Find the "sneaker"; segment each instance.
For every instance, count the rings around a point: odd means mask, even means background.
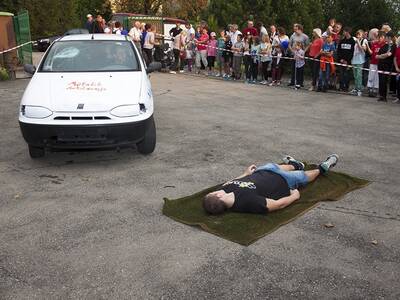
[[[295,85],[295,89],[297,90],[301,88],[301,85]]]
[[[184,70],[180,70],[179,73],[184,73]]]
[[[268,85],[271,86],[273,86],[277,83],[273,82],[272,82]]]
[[[169,71],[170,74],[176,74],[176,71]]]
[[[357,94],[358,91],[356,89],[352,89],[354,90],[350,91],[350,94],[354,95],[358,95]]]
[[[312,86],[307,90],[312,91],[316,90],[315,89],[315,88],[316,87]]]
[[[400,101],[400,99],[399,98],[395,98],[397,99],[392,100],[392,103],[399,103]]]
[[[244,82],[246,84],[250,84],[249,80],[246,79]]]
[[[292,165],[295,169],[296,170],[304,170],[305,166],[301,161],[299,161],[288,155],[284,157],[283,157],[282,161],[286,164]]]
[[[328,172],[330,168],[334,167],[337,164],[339,157],[337,154],[331,154],[326,160],[319,165],[319,169],[322,174],[324,174]]]
[[[360,97],[362,96],[362,92],[361,91],[357,91],[357,96]]]
[[[379,102],[387,102],[387,99],[383,97],[380,97],[376,100]]]
[[[257,83],[256,80],[252,80],[251,82],[252,84],[256,84]]]
[[[267,81],[264,80],[260,82],[260,84],[265,85],[267,84]]]
[[[218,73],[214,76],[219,77],[221,77],[221,75],[222,74]]]
[[[279,81],[275,84],[278,86],[282,85],[281,84],[281,82]]]

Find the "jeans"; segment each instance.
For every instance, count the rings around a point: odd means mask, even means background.
[[[318,61],[312,61],[312,86],[315,87],[319,78],[320,62]]]
[[[154,49],[151,49],[143,48],[144,58],[147,66],[149,66],[150,63],[153,62],[153,58],[152,51]]]
[[[361,64],[353,64],[353,71],[355,82],[355,88],[357,91],[361,91],[363,87],[362,84],[362,72],[363,72],[361,68],[364,66]]]
[[[252,76],[252,80],[255,81],[257,80],[258,72],[258,62],[254,62],[253,58],[251,61],[250,68],[250,75],[251,73],[250,79]]]
[[[261,63],[262,64],[262,68],[263,78],[265,81],[268,81],[268,70],[269,64],[272,62],[270,61],[266,61]]]
[[[241,75],[241,74],[242,56],[233,56],[233,64],[232,62],[233,73],[236,79],[240,79]]]
[[[251,75],[250,68],[252,61],[251,56],[249,55],[245,55],[243,59],[246,79],[249,80],[250,80]]]
[[[303,66],[299,68],[296,68],[295,71],[295,85],[298,85],[303,86],[304,80],[304,66]]]
[[[207,50],[201,50],[196,52],[196,66],[199,70],[201,68],[201,64],[202,62],[205,68],[208,66],[207,57]]]
[[[330,75],[330,64],[326,64],[325,71],[324,71],[321,69],[319,73],[319,78],[318,87],[321,89],[327,89],[329,85]]]
[[[174,64],[172,69],[176,71],[181,70],[183,70],[183,64],[180,60],[180,50],[176,49],[173,49],[174,59]]]
[[[346,91],[349,89],[350,75],[351,69],[346,66],[340,66],[340,89]]]
[[[269,163],[257,168],[255,172],[262,171],[270,171],[279,175],[283,177],[286,181],[288,185],[291,190],[307,185],[308,181],[308,178],[303,170],[293,171],[285,171],[281,169],[280,169],[278,165],[274,163]]]

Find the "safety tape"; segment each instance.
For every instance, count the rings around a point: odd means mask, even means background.
[[[34,43],[34,41],[31,41],[24,43],[12,48],[1,51],[0,50],[0,54],[6,53],[17,49],[24,46],[29,44]]]
[[[323,61],[327,64],[333,64],[337,66],[339,66],[367,71],[376,72],[380,74],[382,74],[394,76],[400,76],[400,73],[394,72],[385,71],[377,70],[373,70],[368,68],[360,67],[348,64],[346,64],[335,62],[331,62]],[[215,47],[207,45],[204,45],[208,48],[210,48],[222,51],[234,53],[239,53],[239,51],[230,50],[223,48]],[[252,56],[263,57],[268,56],[266,57],[275,58],[279,56],[268,55],[256,54],[258,55],[244,54],[242,55],[245,56]],[[321,60],[316,58],[308,57],[304,57],[305,60],[316,61],[321,62]],[[281,56],[280,59],[289,60],[295,60],[295,58],[293,57]],[[170,36],[159,34],[157,35],[159,35],[172,40]]]

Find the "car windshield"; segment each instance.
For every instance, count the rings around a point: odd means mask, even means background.
[[[130,41],[108,41],[82,40],[80,41],[59,41],[54,43],[43,61],[39,69],[40,72],[103,72],[132,71],[140,71],[140,66],[133,47]]]

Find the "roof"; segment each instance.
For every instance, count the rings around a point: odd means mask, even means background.
[[[61,41],[67,41],[86,40],[104,40],[113,41],[111,40],[118,41],[122,41],[129,40],[131,39],[123,35],[109,34],[76,34],[74,35],[70,35],[64,36],[59,39]]]
[[[14,14],[7,12],[0,12],[0,16],[7,16],[11,17],[15,15]]]

